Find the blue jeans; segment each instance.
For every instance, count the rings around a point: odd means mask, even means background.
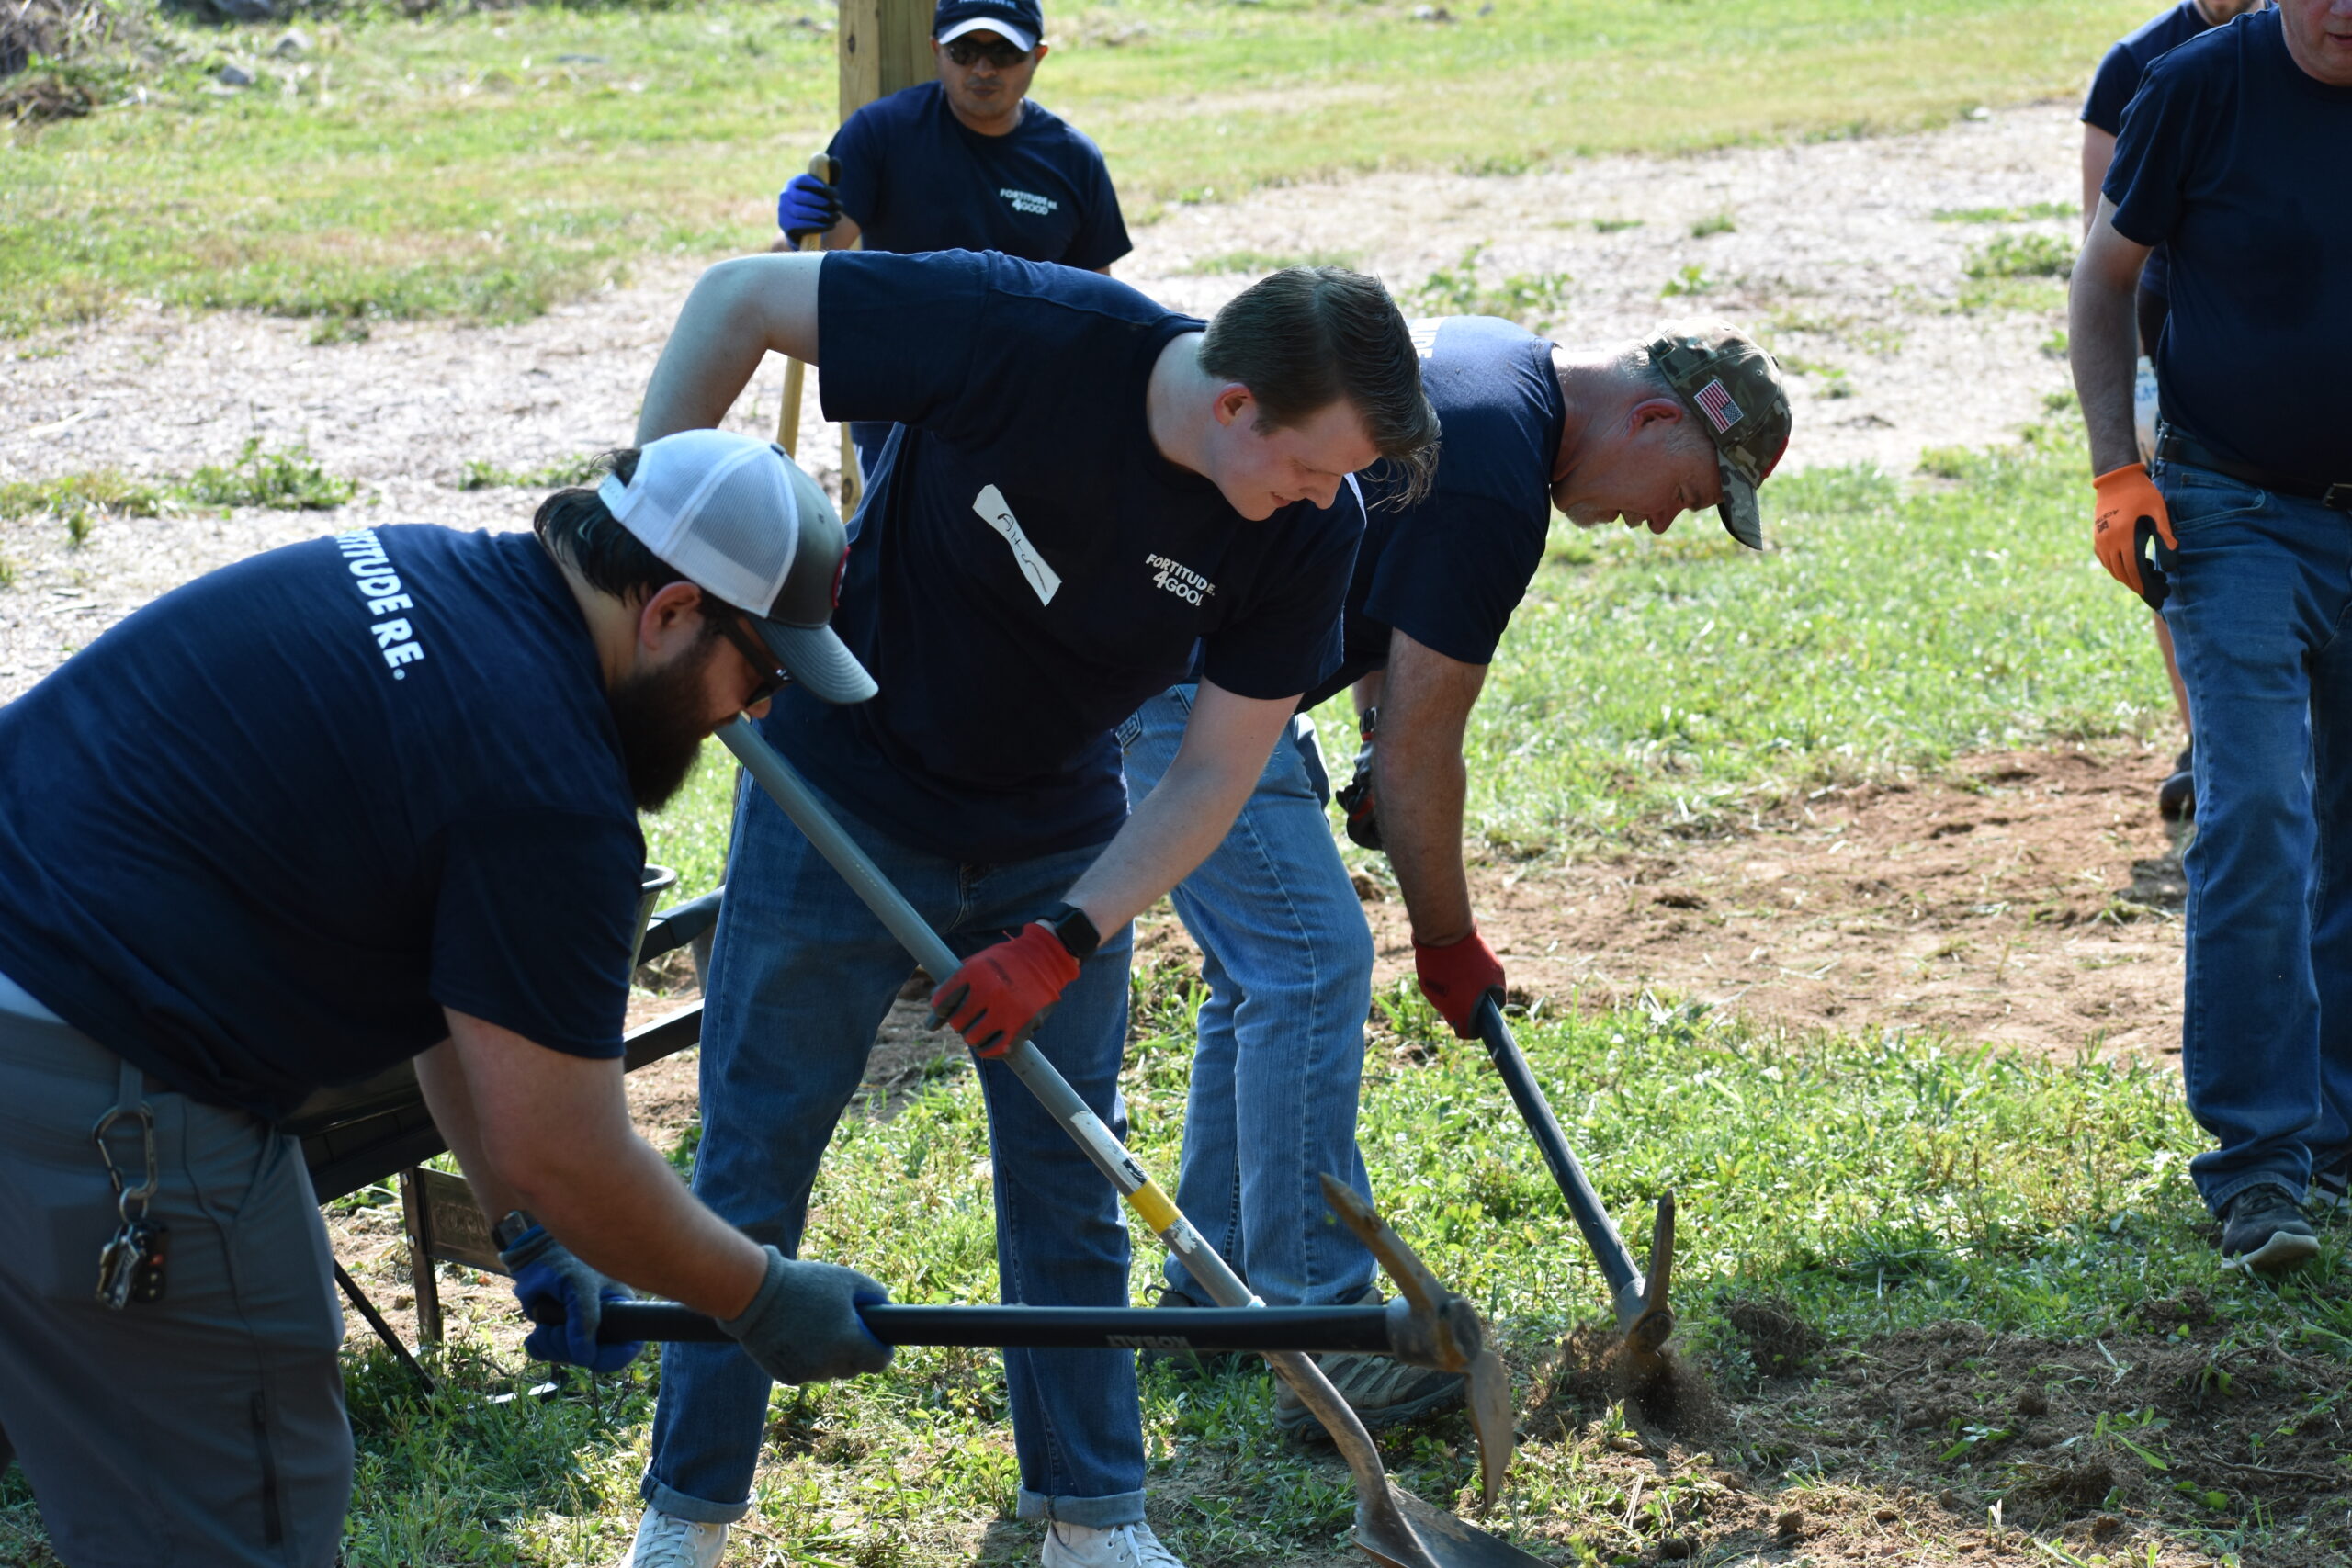
[[[2179,547],[2158,551],[2173,585],[2163,613],[2173,636],[2194,722],[2198,833],[2184,861],[2188,887],[2183,1071],[2190,1111],[2219,1145],[2189,1168],[2201,1196],[2217,1213],[2239,1191],[2269,1183],[2300,1199],[2315,1164],[2324,1168],[2352,1145],[2352,518],[2311,501],[2276,495],[2217,473],[2176,463],[2156,468]]]
[[[726,896],[715,938],[700,1063],[702,1126],[693,1190],[705,1203],[754,1239],[797,1256],[813,1180],[835,1124],[859,1086],[874,1035],[914,963],[769,797],[751,786],[739,790]],[[983,1060],[978,1070],[989,1118],[1001,1301],[1034,1304],[1127,1305],[1129,1240],[1114,1190],[1007,1067]],[[1145,1464],[1133,1357],[1130,1351],[1019,1349],[1003,1352],[1022,1483],[1020,1515],[1103,1528],[1142,1520]],[[667,1345],[644,1499],[665,1512],[705,1522],[729,1522],[747,1512],[772,1382],[734,1346]],[[901,847],[854,816],[837,812],[848,832],[961,956],[1050,908],[1100,852],[1089,848],[1009,864],[965,864]],[[1034,1041],[1116,1135],[1126,1136],[1117,1077],[1125,1045],[1130,930],[1110,932]]]
[[[1275,746],[1255,788],[1221,845],[1170,894],[1175,909],[1202,951],[1210,996],[1199,1011],[1177,1201],[1205,1237],[1271,1305],[1310,1305],[1351,1302],[1374,1281],[1373,1257],[1329,1212],[1317,1179],[1327,1169],[1369,1198],[1371,1190],[1354,1135],[1374,954],[1370,932],[1325,816],[1321,768],[1310,731]],[[1191,714],[1194,687],[1182,684],[1148,701],[1119,730],[1131,800],[1140,800],[1168,772]],[[1172,1256],[1164,1268],[1169,1281],[1197,1300],[1203,1297]]]

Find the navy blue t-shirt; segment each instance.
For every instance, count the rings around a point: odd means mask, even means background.
[[[859,227],[865,250],[908,254],[953,249],[992,250],[1021,258],[1094,270],[1109,265],[1133,250],[1103,158],[1091,140],[1033,100],[1024,102],[1022,119],[1002,137],[978,134],[958,121],[935,80],[884,96],[859,109],[837,132],[829,149],[842,163],[839,186],[843,210]]]
[[[2180,0],[2179,4],[2139,28],[2111,47],[2099,64],[2079,118],[2081,121],[2111,135],[2119,134],[2126,107],[2137,92],[2147,67],[2164,54],[2211,28],[2195,0]],[[2160,246],[2147,260],[2140,281],[2143,288],[2158,295],[2167,294],[2165,254]]]
[[[445,1039],[447,1005],[574,1056],[618,1056],[643,847],[595,652],[577,604],[534,536],[401,526],[356,532],[270,551],[194,581],[126,618],[0,713],[0,970],[70,1023],[184,1093],[277,1119],[319,1086],[363,1079]]]
[[[1392,629],[1465,664],[1488,664],[1543,557],[1550,526],[1549,479],[1566,413],[1549,343],[1507,321],[1489,317],[1449,317],[1412,322],[1423,384],[1443,430],[1432,487],[1421,501],[1401,509],[1390,499],[1402,487],[1403,475],[1377,468],[1363,476],[1369,516],[1348,596],[1342,665],[1309,694],[1310,707],[1387,663]]]
[[[2264,9],[2211,30],[2156,60],[2126,113],[2104,192],[2117,206],[2112,224],[2126,239],[2170,249],[2170,317],[2156,355],[2164,418],[2229,459],[2293,476],[2328,480],[2352,472],[2352,382],[2334,368],[2352,362],[2352,321],[2336,296],[2352,271],[2352,205],[2339,159],[2352,141],[2352,88],[2324,85],[2293,63],[2276,9]]]
[[[1114,728],[1145,700],[1183,677],[1198,640],[1209,681],[1248,698],[1289,698],[1312,688],[1339,660],[1338,622],[1363,515],[1351,486],[1330,510],[1296,502],[1257,523],[1241,519],[1211,481],[1162,457],[1146,424],[1146,388],[1160,352],[1201,325],[1104,276],[988,254],[949,253],[921,256],[831,253],[820,274],[824,414],[901,423],[863,501],[834,627],[875,676],[881,694],[866,704],[831,708],[787,687],[765,722],[768,734],[833,799],[914,849],[970,861],[1011,861],[1105,841],[1122,824],[1126,803]]]

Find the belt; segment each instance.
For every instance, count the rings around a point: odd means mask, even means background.
[[[2330,481],[2281,474],[2222,458],[2208,448],[2169,426],[2158,436],[2157,457],[2165,461],[2177,461],[2217,472],[2275,493],[2319,501],[2324,506],[2352,513],[2352,479]]]

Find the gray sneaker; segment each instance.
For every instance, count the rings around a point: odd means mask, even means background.
[[[2221,1251],[2224,1268],[2270,1275],[2292,1269],[2316,1255],[2320,1247],[2314,1232],[2286,1189],[2267,1182],[2238,1193],[2223,1209]]]
[[[1467,1381],[1462,1374],[1411,1365],[1388,1357],[1366,1353],[1331,1352],[1314,1358],[1340,1396],[1355,1411],[1367,1431],[1378,1431],[1462,1403]],[[1329,1441],[1328,1434],[1293,1389],[1277,1378],[1276,1419],[1283,1431],[1308,1441]],[[1373,1287],[1351,1305],[1378,1305],[1385,1298]]]

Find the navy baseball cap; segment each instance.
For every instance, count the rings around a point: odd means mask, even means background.
[[[1044,32],[1041,0],[939,0],[934,12],[933,36],[943,43],[970,32],[987,30],[1000,34],[1024,52],[1034,49]]]

